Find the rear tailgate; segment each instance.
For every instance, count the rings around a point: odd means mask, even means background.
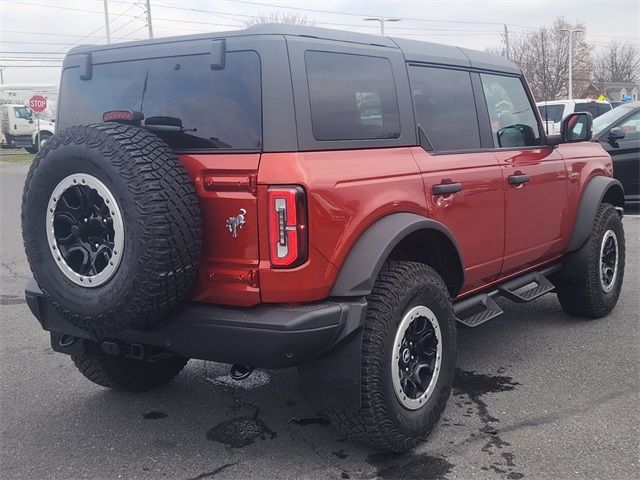
[[[257,191],[257,176],[260,156],[257,152],[245,154],[180,154],[180,159],[194,182],[200,203],[203,229],[203,253],[199,275],[199,281],[192,294],[195,301],[246,306],[260,303],[257,268],[259,261]]]

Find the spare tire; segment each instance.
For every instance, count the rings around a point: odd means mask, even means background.
[[[80,328],[101,334],[130,328],[152,327],[162,321],[168,313],[186,299],[196,279],[201,252],[202,235],[199,206],[194,187],[185,169],[171,149],[157,136],[143,128],[113,123],[73,126],[53,136],[36,157],[28,173],[22,200],[22,231],[27,258],[36,281],[56,309],[69,321]]]

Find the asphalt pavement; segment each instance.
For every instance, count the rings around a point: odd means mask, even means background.
[[[528,304],[505,304],[506,314],[476,329],[460,329],[456,387],[442,419],[428,442],[405,455],[383,455],[352,443],[320,417],[318,406],[302,401],[296,390],[296,370],[258,371],[242,384],[229,381],[227,365],[192,361],[174,382],[152,393],[118,394],[93,384],[80,375],[67,356],[52,352],[47,332],[42,331],[24,303],[23,289],[30,274],[23,249],[20,231],[21,193],[28,165],[0,163],[0,477],[8,479],[130,479],[394,479],[628,479],[639,477],[640,427],[639,405],[640,315],[640,215],[625,216],[627,255],[625,282],[618,306],[607,318],[595,321],[576,320],[564,314],[554,294]]]

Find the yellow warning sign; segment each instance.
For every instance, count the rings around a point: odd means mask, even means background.
[[[607,101],[607,99],[604,95],[600,95],[597,100],[600,101]]]

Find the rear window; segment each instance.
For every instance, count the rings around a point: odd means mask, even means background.
[[[564,104],[556,104],[552,105],[543,105],[538,107],[542,120],[557,123],[562,122],[565,106]]]
[[[59,129],[74,125],[101,122],[103,113],[107,111],[124,109],[142,112],[147,120],[151,117],[170,117],[181,120],[182,130],[174,128],[163,131],[153,130],[175,150],[199,150],[222,149],[259,150],[262,145],[261,78],[259,55],[254,51],[227,52],[224,69],[214,70],[210,69],[209,55],[181,56],[93,65],[92,79],[81,81],[79,70],[75,68],[65,70],[62,79],[59,112]]]
[[[313,135],[316,140],[346,140],[399,138],[400,128],[398,106],[395,85],[390,62],[386,58],[316,51],[307,51],[305,57],[310,99]]]

